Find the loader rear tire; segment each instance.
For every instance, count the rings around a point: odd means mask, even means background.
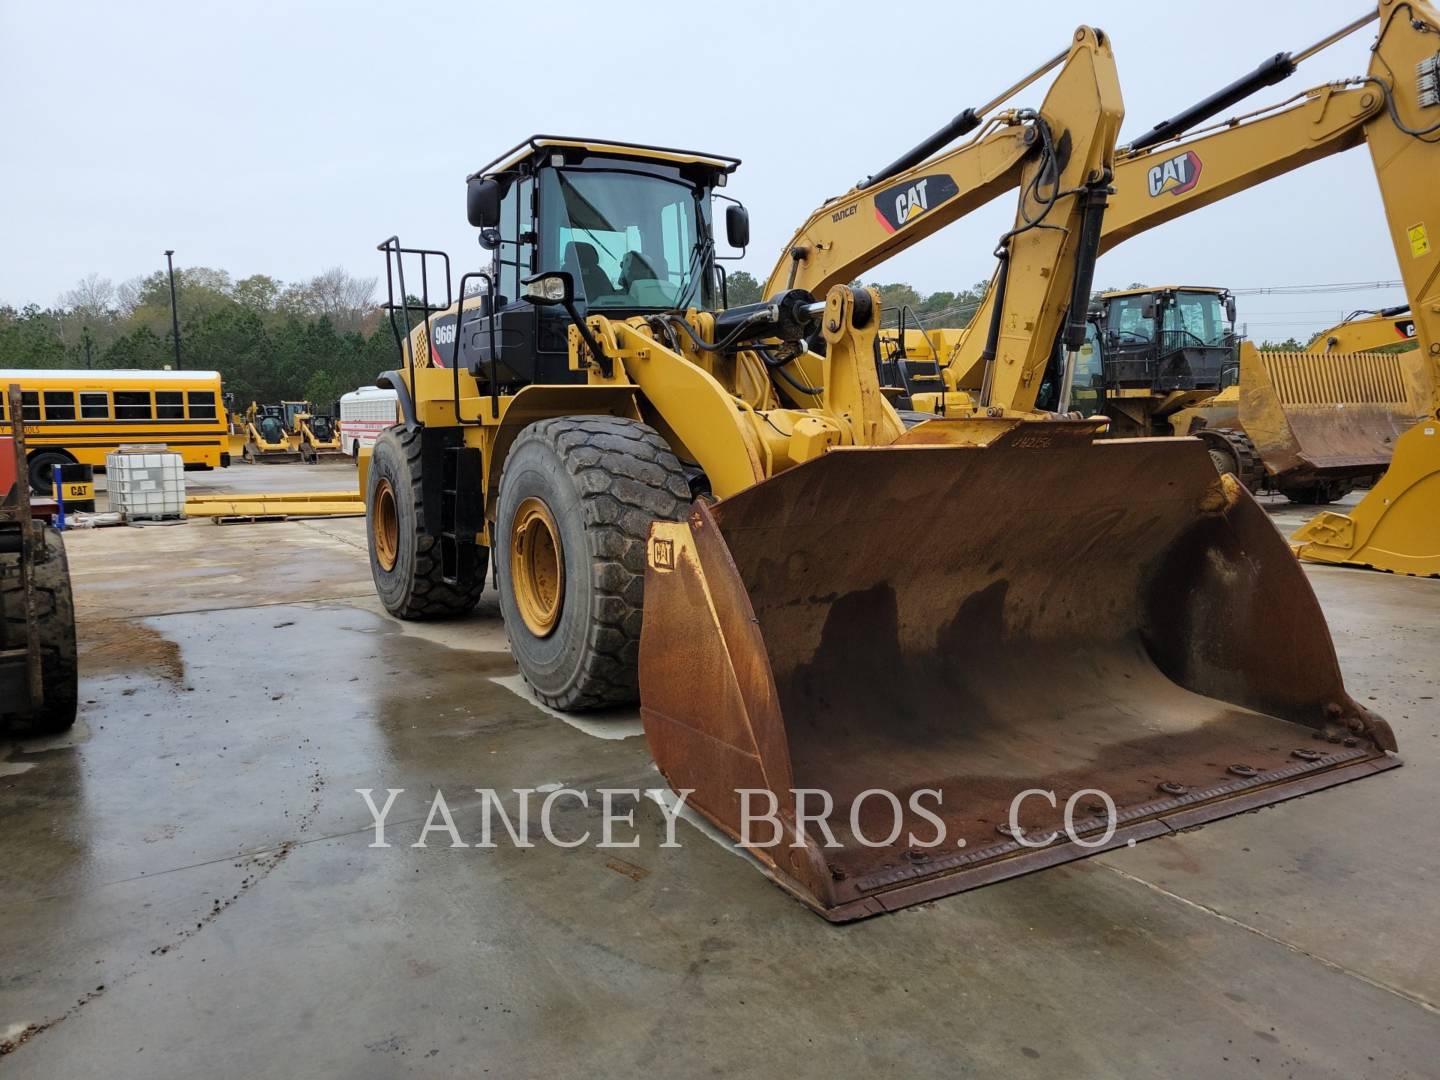
[[[78,670],[74,611],[66,553],[61,532],[36,524],[33,536],[34,559],[30,568],[35,595],[36,631],[41,657],[41,679],[44,698],[42,705],[31,713],[18,713],[12,721],[12,731],[30,735],[50,735],[68,730],[75,723],[78,700]],[[26,617],[24,592],[19,579],[18,555],[12,560],[7,555],[0,581],[0,605],[3,609],[5,647],[26,647]]]
[[[537,698],[552,708],[573,711],[624,705],[638,700],[637,673],[647,538],[653,520],[682,520],[690,503],[689,481],[668,444],[653,428],[632,420],[605,416],[573,416],[541,420],[522,430],[506,458],[498,494],[496,540],[500,602],[512,653]]]
[[[468,571],[459,582],[446,582],[443,577],[439,537],[426,533],[421,480],[421,432],[393,426],[380,434],[374,447],[366,490],[366,522],[370,563],[377,592],[389,613],[404,620],[437,619],[464,615],[474,608],[483,590],[488,550],[479,547]]]

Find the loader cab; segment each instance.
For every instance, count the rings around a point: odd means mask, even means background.
[[[1220,390],[1225,370],[1234,362],[1234,301],[1230,293],[1218,288],[1169,286],[1104,293],[1101,297],[1100,324],[1106,386],[1116,392],[1163,394],[1177,391]]]
[[[526,384],[585,382],[586,373],[570,370],[567,349],[571,318],[562,308],[532,305],[521,296],[521,281],[544,271],[566,271],[572,279],[577,312],[619,318],[690,308],[714,310],[718,297],[711,196],[740,162],[736,159],[647,146],[536,136],[475,173],[468,179],[467,210],[482,246],[493,253],[494,294],[466,301],[459,329],[459,362],[487,386],[493,366],[498,390],[508,393]],[[446,340],[445,323],[453,314],[436,319],[436,342]],[[738,239],[733,212],[727,215],[729,241]]]

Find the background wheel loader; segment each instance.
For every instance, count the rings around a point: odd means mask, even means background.
[[[1277,53],[1251,73],[1155,127],[1116,153],[1114,198],[1106,214],[1101,253],[1131,236],[1337,152],[1368,146],[1412,311],[1420,350],[1399,362],[1404,397],[1393,392],[1394,361],[1268,357],[1264,369],[1251,365],[1252,442],[1258,457],[1304,501],[1320,501],[1356,478],[1375,475],[1404,447],[1408,458],[1348,514],[1319,517],[1294,535],[1301,558],[1440,576],[1440,439],[1432,437],[1440,411],[1440,324],[1436,324],[1439,250],[1430,242],[1430,223],[1440,219],[1440,148],[1440,82],[1435,9],[1423,0],[1379,0],[1376,14],[1363,17],[1296,53]],[[820,289],[855,277],[899,250],[894,233],[836,214],[853,200],[854,192],[827,202],[799,229],[778,260],[766,285]],[[897,338],[888,358],[944,385],[912,394],[914,408],[938,414],[964,406],[981,391],[989,356],[998,272],[989,294],[966,329],[912,329]],[[1260,89],[1287,79],[1301,61],[1373,22],[1379,25],[1367,75],[1321,85],[1277,103],[1202,129],[1199,125]],[[944,131],[953,137],[981,128],[971,141],[943,159],[955,162],[993,154],[986,118],[1008,93],[960,114]],[[1069,386],[1060,387],[1066,362],[1058,353],[1048,379],[1062,396],[1049,404],[1070,407]],[[927,215],[931,233],[969,208],[953,204]],[[1245,393],[1236,389],[1209,418],[1222,421]]]
[[[725,309],[711,226],[713,197],[739,163],[734,158],[599,140],[535,136],[469,177],[468,217],[495,256],[494,273],[466,272],[453,292],[444,254],[385,241],[392,318],[404,365],[379,380],[396,391],[402,418],[361,462],[373,577],[388,611],[407,619],[468,612],[492,568],[514,659],[540,701],[568,710],[639,700],[648,744],[666,781],[726,833],[747,843],[780,885],[829,919],[843,921],[936,897],[1373,773],[1398,764],[1389,728],[1346,694],[1321,612],[1295,560],[1247,492],[1215,473],[1203,444],[1191,439],[1103,441],[1106,423],[1033,408],[1056,338],[1079,350],[1123,108],[1108,40],[1083,26],[1067,51],[1025,81],[1060,68],[1040,109],[1012,109],[987,129],[987,154],[932,159],[952,136],[941,131],[833,208],[840,221],[879,222],[902,247],[940,223],[939,209],[1018,190],[1017,217],[996,247],[1002,266],[982,392],[909,430],[880,392],[874,361],[879,295],[837,283],[823,292],[781,288],[759,303]],[[742,835],[742,788],[774,798],[782,843]],[[893,835],[878,823],[877,787],[893,795],[903,815]],[[747,212],[731,203],[724,214],[731,246],[748,242]],[[947,835],[909,809],[923,796]],[[800,787],[828,793],[828,807],[808,802]]]

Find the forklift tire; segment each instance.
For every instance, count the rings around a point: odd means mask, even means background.
[[[499,487],[496,537],[500,601],[511,651],[536,697],[551,708],[572,711],[626,705],[638,700],[637,673],[648,534],[653,520],[683,520],[691,500],[689,482],[670,446],[653,428],[633,420],[606,416],[573,416],[541,420],[522,430],[506,458]]]
[[[396,427],[385,430],[375,442],[366,491],[367,540],[372,574],[379,597],[392,615],[405,620],[437,619],[464,615],[475,607],[483,589],[488,551],[477,546],[476,557],[462,579],[453,583],[444,581],[439,537],[426,533],[421,493],[421,430]]]
[[[12,719],[12,731],[29,735],[51,735],[71,729],[76,718],[78,695],[78,671],[74,614],[67,559],[60,531],[36,524],[34,540],[35,559],[30,569],[36,604],[36,631],[41,654],[41,677],[44,700],[39,709],[30,713],[18,712]],[[0,606],[3,610],[5,647],[26,647],[24,591],[18,573],[18,562],[6,557],[0,584]]]

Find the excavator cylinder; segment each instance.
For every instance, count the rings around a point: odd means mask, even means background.
[[[696,501],[686,521],[656,523],[650,536],[640,663],[642,714],[651,753],[669,784],[728,835],[746,844],[784,888],[834,922],[876,914],[1195,825],[1396,766],[1391,730],[1346,694],[1323,615],[1301,569],[1264,512],[1230,477],[1218,477],[1202,444],[1192,439],[1094,440],[1095,426],[1063,421],[1020,423],[985,445],[964,445],[985,422],[933,420],[886,448],[839,448],[715,504]]]

